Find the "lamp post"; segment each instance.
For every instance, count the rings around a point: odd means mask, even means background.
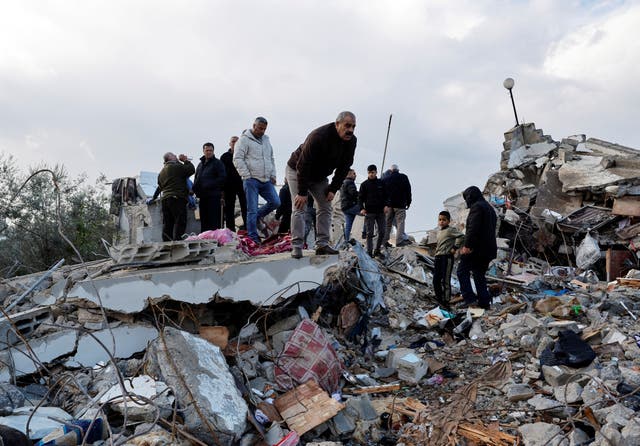
[[[507,78],[503,81],[503,85],[509,92],[512,104],[516,122],[516,126],[520,125],[519,124],[517,113],[513,96],[512,91],[512,90],[514,86],[514,80],[511,78]]]

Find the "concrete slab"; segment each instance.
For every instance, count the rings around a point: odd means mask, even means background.
[[[86,299],[100,305],[96,290],[101,298],[101,303],[106,309],[127,313],[136,313],[144,309],[149,298],[159,300],[165,298],[197,304],[203,304],[213,300],[216,296],[235,301],[248,301],[257,305],[272,305],[300,292],[315,288],[323,282],[325,269],[337,263],[339,256],[306,256],[301,259],[292,259],[289,253],[281,253],[254,259],[250,261],[232,264],[190,265],[130,271],[121,271],[93,279],[78,282],[67,292],[66,297]]]
[[[12,369],[17,376],[26,375],[37,371],[41,363],[48,363],[55,359],[73,352],[77,341],[77,334],[75,330],[64,330],[36,339],[29,339],[30,350],[23,344],[14,346],[10,349],[5,351],[0,354],[0,382],[10,381]]]
[[[158,336],[158,332],[154,327],[139,324],[135,325],[122,325],[112,328],[112,332],[115,339],[115,351],[113,351],[111,333],[106,329],[91,333],[110,350],[115,358],[129,358],[135,353],[143,351],[147,348],[147,344],[153,340]],[[87,334],[82,334],[79,340],[76,354],[67,362],[67,366],[80,366],[91,367],[101,361],[105,362],[109,360],[109,356],[105,350],[98,344],[94,338]]]
[[[609,164],[605,158],[601,156],[581,156],[580,159],[573,160],[562,165],[558,171],[559,179],[562,184],[562,191],[565,192],[592,189],[590,188],[603,189],[609,185],[633,180],[640,179],[640,171],[638,161],[634,160],[616,160],[613,166],[609,167]]]

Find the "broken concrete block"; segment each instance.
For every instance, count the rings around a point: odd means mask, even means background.
[[[314,380],[310,380],[305,383],[289,391],[275,400],[274,404],[289,427],[300,435],[302,435],[317,426],[332,418],[342,410],[345,406],[329,396],[327,392],[321,389]]]
[[[267,336],[272,336],[279,332],[286,331],[294,330],[301,320],[300,314],[296,314],[280,320],[276,322],[267,329]]]
[[[622,437],[617,427],[609,424],[605,424],[607,425],[602,426],[600,430],[596,431],[595,440],[593,445],[601,446],[610,445],[617,446],[621,446],[621,441]]]
[[[626,339],[628,337],[620,332],[620,331],[613,329],[609,331],[609,333],[603,338],[602,343],[605,344],[618,343],[622,344]]]
[[[124,415],[126,409],[127,418],[132,421],[140,421],[153,422],[156,420],[157,410],[160,409],[160,416],[165,417],[170,417],[173,408],[174,398],[168,391],[167,385],[146,375],[142,375],[133,378],[129,378],[124,380],[125,391],[127,395],[123,397],[123,390],[119,384],[114,386],[100,397],[99,401],[101,404],[108,403],[112,409]],[[132,400],[134,395],[153,401],[153,405],[148,403],[143,399]]]
[[[569,383],[554,388],[554,396],[558,401],[570,404],[582,401],[582,397],[583,387],[579,384],[575,382],[569,382]]]
[[[25,397],[22,391],[17,387],[4,381],[3,383],[0,383],[0,416],[4,416],[11,415],[16,408],[24,406],[25,401]]]
[[[422,358],[414,353],[410,353],[403,356],[397,361],[398,378],[413,384],[417,384],[426,374],[428,370],[428,363]]]
[[[584,445],[588,444],[590,439],[589,435],[580,429],[576,428],[571,431],[568,437],[569,442],[569,446],[573,446]]]
[[[565,418],[574,414],[578,411],[574,408],[571,408],[560,402],[537,394],[534,397],[527,401],[527,403],[534,407],[538,411],[544,411],[550,415]]]
[[[637,418],[632,420],[621,430],[621,436],[622,444],[627,445],[640,445],[640,422]]]
[[[291,331],[283,331],[275,333],[272,337],[271,343],[274,351],[279,354],[283,351],[286,344],[290,338],[294,331],[290,330]]]
[[[248,407],[237,388],[233,376],[230,372],[225,359],[218,347],[197,336],[172,328],[165,328],[161,336],[152,344],[148,351],[152,364],[158,368],[162,380],[176,391],[176,397],[181,408],[188,431],[204,442],[227,444],[233,444],[244,432]]]
[[[395,349],[390,349],[388,354],[386,357],[385,366],[390,368],[397,369],[398,361],[403,357],[407,355],[416,352],[412,349],[408,348],[393,348]]]
[[[37,408],[31,407],[23,407],[15,410],[12,415],[5,417],[0,417],[0,425],[8,426],[26,434],[32,440],[38,440],[44,437],[51,432],[64,426],[64,423],[73,419],[73,417],[62,409],[55,407],[41,407]],[[29,423],[29,432],[26,431],[28,421]]]
[[[522,436],[524,446],[568,446],[569,442],[563,438],[561,427],[553,424],[539,422],[529,424],[521,425],[518,430]]]
[[[577,322],[573,321],[563,320],[557,320],[549,323],[546,327],[549,335],[556,338],[561,331],[568,330],[572,331],[576,333],[580,333],[580,330],[578,326]]]
[[[636,370],[636,369],[619,365],[618,368],[624,381],[625,382],[633,386],[640,386],[640,371]]]
[[[620,403],[618,403],[611,406],[596,410],[594,410],[594,414],[599,423],[603,424],[612,423],[619,427],[624,426],[635,416],[635,412],[629,408]]]
[[[576,381],[581,384],[586,384],[590,378],[598,375],[598,370],[591,364],[590,366],[578,369],[560,365],[552,366],[542,365],[542,372],[546,382],[553,387],[557,387],[565,384],[572,380],[574,375],[579,375]]]
[[[224,350],[228,344],[229,334],[229,329],[224,326],[201,326],[199,329],[199,334],[202,338]]]
[[[532,388],[525,384],[515,384],[510,386],[507,392],[507,396],[510,401],[514,402],[531,399],[535,394]]]

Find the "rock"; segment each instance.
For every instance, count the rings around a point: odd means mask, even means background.
[[[562,418],[566,418],[576,413],[578,411],[575,408],[569,407],[564,404],[552,399],[544,397],[541,395],[535,395],[534,397],[527,401],[527,404],[531,405],[538,411],[544,411],[548,413],[553,416],[556,416]]]
[[[599,423],[604,424],[611,424],[613,423],[618,426],[625,426],[635,413],[632,409],[628,408],[622,404],[619,403],[612,406],[593,411]]]
[[[569,442],[563,438],[561,427],[553,424],[539,422],[536,423],[521,425],[518,430],[522,436],[524,446],[568,446]]]
[[[523,400],[527,400],[533,397],[535,393],[531,387],[525,384],[515,384],[510,386],[507,392],[507,396],[510,401],[515,402]]]
[[[25,400],[25,396],[21,390],[11,384],[5,382],[0,384],[0,416],[11,415],[15,408],[24,406]]]
[[[591,377],[599,375],[597,370],[592,364],[587,367],[579,368],[578,369],[560,365],[552,366],[542,365],[542,372],[546,382],[550,385],[554,387],[562,386],[572,380],[575,374],[579,376],[573,381],[584,384],[589,381]]]
[[[0,425],[0,444],[4,445],[19,446],[31,446],[32,444],[23,432],[11,427],[3,425]]]
[[[554,395],[557,400],[561,402],[570,404],[575,403],[582,400],[581,395],[583,390],[582,386],[575,382],[570,382],[565,385],[559,386],[554,388]]]
[[[622,440],[621,444],[627,446],[640,445],[640,422],[636,417],[623,428],[621,432]]]
[[[237,388],[224,357],[218,347],[197,336],[172,328],[165,328],[162,336],[155,340],[148,350],[150,359],[159,370],[161,379],[176,391],[176,396],[189,432],[206,443],[232,444],[239,439],[244,431],[248,407]]]
[[[599,446],[621,446],[621,434],[616,427],[609,424],[605,424],[599,431],[596,431],[595,441],[590,445]]]
[[[619,331],[614,329],[611,329],[608,334],[603,338],[602,343],[605,344],[617,343],[621,344],[626,340],[627,336],[623,334]]]
[[[620,365],[619,368],[622,377],[625,382],[635,387],[640,386],[640,371]]]
[[[568,437],[569,441],[569,446],[577,446],[586,445],[590,439],[589,435],[580,429],[576,428],[572,431],[571,431]]]
[[[584,387],[581,395],[582,399],[585,404],[593,409],[597,409],[601,406],[596,402],[602,400],[603,394],[600,387],[597,383],[592,380]]]

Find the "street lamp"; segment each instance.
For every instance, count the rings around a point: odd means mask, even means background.
[[[516,122],[516,126],[520,125],[519,124],[518,118],[517,114],[514,100],[512,92],[512,90],[514,86],[514,80],[511,78],[507,78],[503,81],[503,85],[509,92],[512,104]]]

